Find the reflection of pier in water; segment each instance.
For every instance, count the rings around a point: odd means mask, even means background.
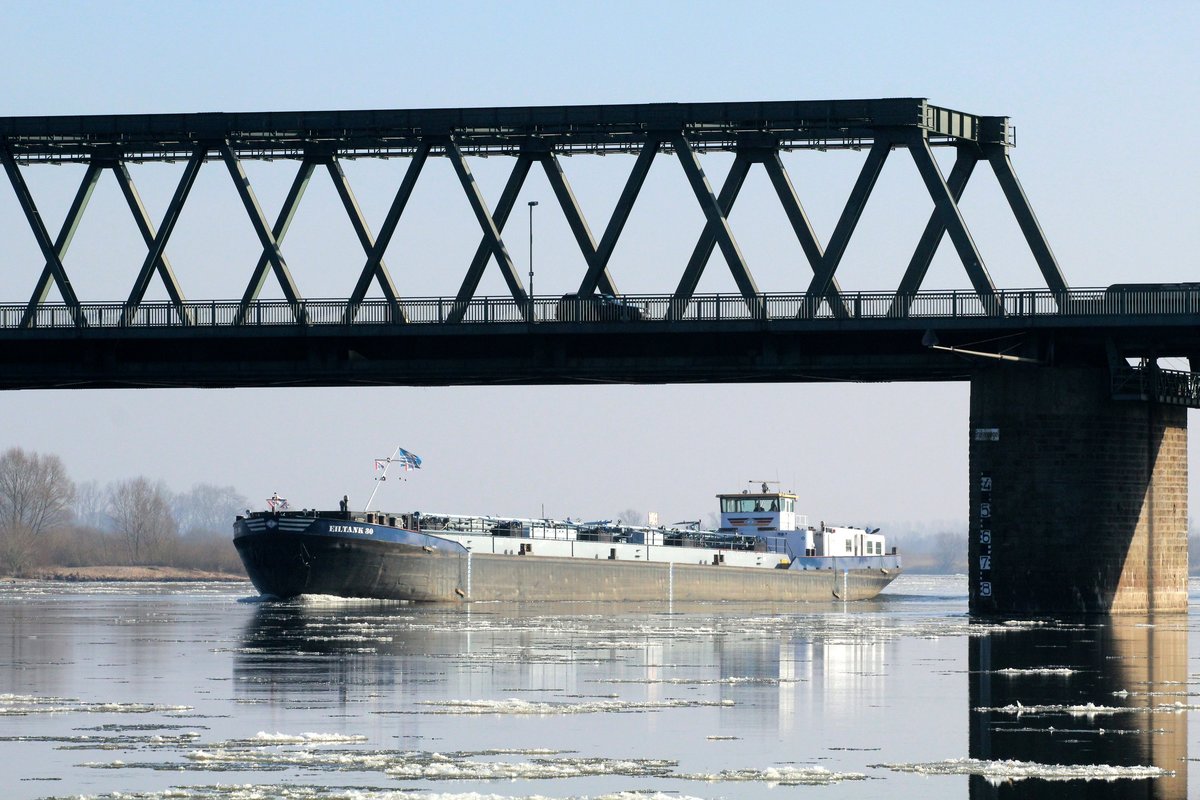
[[[1034,779],[996,783],[975,775],[970,778],[971,798],[1158,798],[1183,800],[1187,795],[1187,712],[1174,709],[1175,703],[1188,704],[1187,619],[1184,615],[1150,619],[1107,618],[1103,622],[1016,628],[971,639],[970,657],[970,756],[984,761],[1008,760],[1067,765],[1153,766],[1175,773],[1166,778],[1052,782]],[[1124,710],[1088,714],[1066,710],[1087,704]],[[1020,714],[994,710],[1017,705],[1053,708]]]

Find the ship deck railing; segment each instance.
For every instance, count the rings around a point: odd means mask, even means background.
[[[792,559],[791,569],[810,570],[853,571],[875,569],[900,569],[902,565],[901,558],[898,552],[880,555],[842,556],[797,556]]]

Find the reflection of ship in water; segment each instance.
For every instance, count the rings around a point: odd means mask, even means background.
[[[372,697],[406,695],[413,699],[441,690],[459,698],[503,695],[538,700],[621,693],[631,700],[655,702],[696,693],[734,703],[718,713],[731,720],[754,708],[755,725],[785,731],[805,728],[815,715],[834,712],[840,720],[879,703],[884,691],[884,663],[889,641],[861,635],[861,612],[879,611],[885,603],[865,600],[855,613],[789,615],[791,604],[728,604],[676,603],[672,613],[662,614],[661,604],[627,604],[616,618],[609,603],[579,603],[549,615],[526,604],[476,604],[466,610],[444,606],[332,600],[329,604],[296,602],[261,604],[243,628],[233,665],[236,693],[246,702],[280,702],[308,707],[370,702]]]
[[[978,776],[970,777],[971,798],[1166,798],[1183,800],[1187,795],[1187,713],[1173,708],[1178,703],[1187,705],[1187,618],[1174,616],[1154,619],[1109,618],[1094,624],[1016,627],[972,639],[970,654],[970,757],[988,761],[1013,760],[1043,764],[1157,767],[1175,774],[1160,778],[1054,781],[1031,779],[1001,783]],[[1100,708],[1089,714],[1084,709],[1090,703]]]
[[[240,647],[234,658],[233,675],[238,692],[250,695],[276,697],[298,696],[311,700],[313,696],[344,692],[352,686],[391,688],[410,677],[398,662],[406,656],[438,654],[456,645],[446,637],[447,632],[424,625],[415,626],[406,624],[411,617],[394,604],[333,605],[329,606],[294,604],[261,604],[243,628]]]
[[[895,640],[872,626],[863,624],[864,610],[868,615],[880,613],[886,605],[878,601],[864,601],[852,616],[832,612],[789,616],[789,606],[760,606],[747,613],[750,619],[769,618],[794,621],[784,629],[763,631],[761,636],[713,637],[713,659],[721,685],[718,697],[736,703],[727,710],[732,717],[740,713],[739,708],[753,705],[762,727],[785,733],[809,728],[821,719],[851,726],[861,723],[886,697],[886,665],[889,653],[895,654]],[[728,619],[728,628],[746,631],[746,624],[736,618]]]

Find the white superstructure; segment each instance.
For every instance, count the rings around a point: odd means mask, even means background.
[[[762,482],[761,491],[755,492],[748,490],[733,494],[719,494],[721,528],[746,535],[784,539],[787,543],[787,548],[793,556],[813,556],[820,557],[884,555],[885,539],[877,530],[850,526],[827,526],[823,520],[818,526],[809,526],[806,516],[796,514],[797,495],[789,492],[771,491],[767,482]]]

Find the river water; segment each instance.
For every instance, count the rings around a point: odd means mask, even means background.
[[[320,598],[284,603],[260,602],[249,584],[3,584],[0,595],[0,798],[33,798],[395,800],[786,798],[1188,797],[1189,719],[1199,707],[1196,614],[1157,619],[979,622],[966,616],[966,579],[905,575],[875,602],[841,605],[591,605],[434,607]],[[1200,584],[1191,584],[1193,608],[1200,599]]]

